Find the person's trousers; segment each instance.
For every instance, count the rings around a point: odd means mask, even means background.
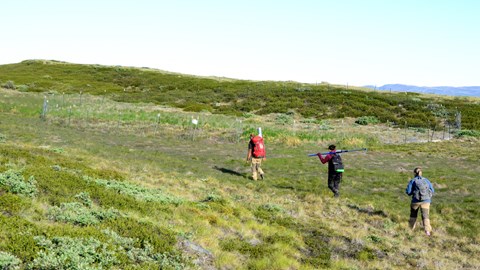
[[[429,213],[430,203],[423,203],[419,202],[421,203],[411,203],[411,207],[409,225],[412,230],[416,227],[416,222],[418,214],[419,209],[421,210],[422,218],[423,225],[426,232],[431,232],[432,228],[430,224]]]
[[[262,169],[261,168],[262,158],[253,158],[252,156],[251,161],[251,163],[252,179],[256,181],[257,180],[259,175],[263,175],[264,173]]]
[[[328,177],[328,187],[334,194],[334,195],[338,196],[339,192],[340,184],[342,177],[342,173],[335,173],[333,174],[329,174]]]

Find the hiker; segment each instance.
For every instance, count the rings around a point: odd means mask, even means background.
[[[259,175],[262,180],[264,179],[264,173],[261,168],[262,160],[265,161],[266,159],[266,153],[263,138],[261,135],[257,135],[251,134],[250,139],[248,146],[247,161],[251,161],[252,180],[257,181]]]
[[[334,197],[339,197],[340,193],[339,194],[340,183],[342,178],[343,170],[343,163],[341,159],[340,154],[336,154],[336,146],[332,144],[327,148],[331,151],[323,158],[321,153],[316,153],[323,165],[328,162],[328,188],[334,193]]]
[[[412,197],[410,208],[410,214],[409,225],[412,230],[415,228],[419,208],[421,209],[422,217],[423,224],[426,235],[429,236],[431,235],[432,228],[430,224],[429,214],[429,210],[432,197],[434,193],[434,189],[430,181],[426,178],[422,177],[422,169],[418,167],[414,169],[414,178],[410,180],[407,186],[406,190],[406,194]]]

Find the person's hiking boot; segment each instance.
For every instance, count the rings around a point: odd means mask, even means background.
[[[425,232],[427,236],[431,236],[431,232],[429,231],[425,231]]]
[[[260,174],[261,181],[262,180],[264,180],[264,174]]]
[[[339,192],[336,192],[334,195],[334,197],[339,197],[340,196]]]

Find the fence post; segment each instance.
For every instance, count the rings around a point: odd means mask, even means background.
[[[48,109],[48,100],[46,96],[44,96],[43,106],[42,109],[41,116],[40,116],[42,120],[46,120],[46,117]]]
[[[450,131],[451,133],[450,128],[450,123],[448,123],[448,139],[450,139]]]
[[[106,92],[106,90],[104,90],[104,95],[102,97],[102,107],[104,104]]]
[[[436,132],[436,124],[434,124],[431,136],[431,141],[433,141],[435,130]]]
[[[443,131],[442,140],[445,140],[445,136],[446,122],[444,121]]]
[[[193,115],[192,117],[192,123],[194,126],[192,137],[192,140],[195,140],[195,134],[198,126],[199,120],[199,116],[197,116],[197,119],[193,118]]]
[[[68,109],[68,126],[70,126],[71,117],[72,109],[72,108],[71,105]]]
[[[154,135],[156,135],[157,131],[160,121],[160,113],[158,113],[156,119],[156,123],[154,131]]]

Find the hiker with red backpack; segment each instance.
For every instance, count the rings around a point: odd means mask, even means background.
[[[340,154],[336,153],[336,146],[332,144],[327,148],[331,151],[323,158],[321,153],[316,153],[323,165],[328,162],[328,188],[334,193],[334,197],[339,197],[340,193],[339,194],[340,184],[344,169],[342,160]]]
[[[247,162],[251,161],[252,180],[257,181],[259,175],[262,180],[264,179],[264,172],[261,168],[262,160],[265,161],[266,159],[266,154],[264,142],[260,129],[259,135],[250,134],[250,140],[248,145]]]
[[[422,176],[422,169],[418,167],[414,169],[414,178],[410,180],[407,186],[406,190],[406,194],[412,197],[410,208],[410,214],[409,225],[412,230],[416,227],[416,222],[419,208],[421,210],[424,229],[427,236],[431,235],[432,228],[430,223],[429,214],[431,199],[434,193],[434,189],[430,181]]]

